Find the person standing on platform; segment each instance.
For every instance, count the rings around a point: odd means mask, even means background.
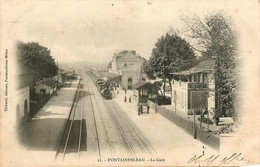
[[[147,105],[147,112],[149,115],[149,109],[150,109],[149,105]]]
[[[138,115],[140,116],[142,111],[140,110],[142,110],[142,106],[138,106]]]

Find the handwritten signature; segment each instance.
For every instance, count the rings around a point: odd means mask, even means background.
[[[219,165],[217,166],[229,164],[232,162],[239,162],[248,164],[253,162],[248,159],[245,158],[242,154],[243,153],[233,153],[233,154],[229,156],[221,157],[221,155],[217,155],[205,156],[204,154],[198,155],[200,156],[195,155],[191,157],[188,161],[188,163],[196,163],[194,164],[203,163],[207,163],[207,165],[209,165],[215,163]]]

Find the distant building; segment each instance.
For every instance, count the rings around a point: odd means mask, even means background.
[[[58,91],[58,81],[56,81],[50,78],[45,78],[39,82],[35,87],[35,92],[36,96],[40,97],[38,99],[40,103],[41,106],[43,106],[50,98],[54,93]]]
[[[193,110],[198,109],[207,108],[210,113],[214,113],[215,107],[215,91],[214,66],[214,60],[206,60],[199,63],[194,67],[186,71],[182,71],[173,73],[172,90],[172,101],[171,103],[177,111],[180,111],[191,115]]]
[[[140,81],[141,70],[143,62],[143,61],[140,56],[136,55],[136,53],[134,52],[128,52],[126,53],[115,53],[113,57],[112,63],[112,67],[109,71],[109,72],[121,75],[121,84],[122,88],[127,89],[132,89],[132,86]]]
[[[68,73],[68,72],[60,68],[59,69],[58,73],[57,78],[53,79],[59,82],[61,86],[64,86],[67,80],[66,74]]]
[[[49,78],[45,78],[39,82],[36,87],[35,92],[37,94],[44,93],[42,94],[47,94],[51,96],[53,93],[57,91],[58,81],[54,81],[54,80]]]

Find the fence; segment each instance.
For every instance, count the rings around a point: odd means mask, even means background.
[[[148,101],[148,105],[149,105],[151,109],[155,110],[157,112],[183,129],[188,133],[201,141],[206,144],[214,148],[215,149],[219,150],[220,145],[220,141],[219,137],[211,133],[199,128],[199,125],[197,124],[194,125],[194,122],[184,118],[175,114],[171,111],[158,105],[153,102],[149,100]],[[194,127],[195,125],[195,129]]]

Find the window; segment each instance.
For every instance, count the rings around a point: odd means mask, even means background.
[[[197,74],[194,74],[194,78],[193,76],[194,81],[192,82],[198,82],[198,78]]]
[[[192,77],[193,76],[189,75],[189,82],[192,82]]]

